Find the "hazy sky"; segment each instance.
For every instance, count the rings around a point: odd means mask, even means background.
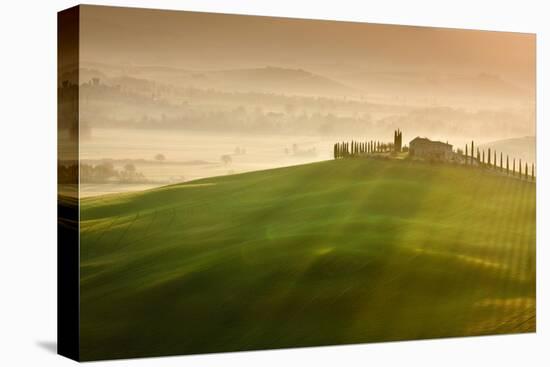
[[[524,86],[533,86],[535,78],[535,35],[529,34],[357,23],[188,12],[90,6],[83,6],[81,14],[81,60],[86,61],[125,64],[166,66],[199,69],[241,68],[270,65],[341,72],[350,71],[422,71],[448,73],[492,73]]]

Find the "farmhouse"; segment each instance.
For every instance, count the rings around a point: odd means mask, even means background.
[[[438,141],[432,141],[427,138],[416,137],[416,138],[409,142],[409,152],[410,156],[428,159],[439,160],[448,160],[452,159],[453,155],[452,145]]]

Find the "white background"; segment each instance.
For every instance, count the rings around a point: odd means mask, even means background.
[[[2,1],[0,31],[0,168],[0,366],[63,366],[75,363],[54,353],[56,337],[56,11],[78,4],[72,1],[51,0],[33,1]],[[549,103],[548,85],[550,58],[550,17],[544,1],[471,1],[405,0],[351,1],[343,0],[321,1],[292,0],[248,1],[244,0],[160,1],[120,1],[93,1],[98,4],[161,8],[386,23],[530,32],[537,32],[538,63],[538,196],[537,255],[538,287],[537,308],[538,330],[536,334],[347,346],[132,360],[93,363],[98,366],[276,366],[293,365],[400,366],[469,366],[490,365],[499,366],[550,366],[549,271],[549,229],[542,223],[548,216],[548,188],[542,189],[547,184],[549,145],[544,146],[549,133],[546,124]]]

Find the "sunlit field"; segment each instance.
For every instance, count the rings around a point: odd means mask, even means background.
[[[535,330],[535,183],[471,167],[392,160],[348,159],[209,178],[143,191],[81,199],[80,290],[81,352],[82,360],[309,346],[478,335],[531,332]]]

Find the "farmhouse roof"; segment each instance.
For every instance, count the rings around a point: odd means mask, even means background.
[[[421,137],[417,136],[417,137],[410,141],[409,145],[413,143],[414,142],[420,142],[432,144],[445,145],[451,147],[453,146],[450,144],[439,141],[433,141],[425,137]]]

